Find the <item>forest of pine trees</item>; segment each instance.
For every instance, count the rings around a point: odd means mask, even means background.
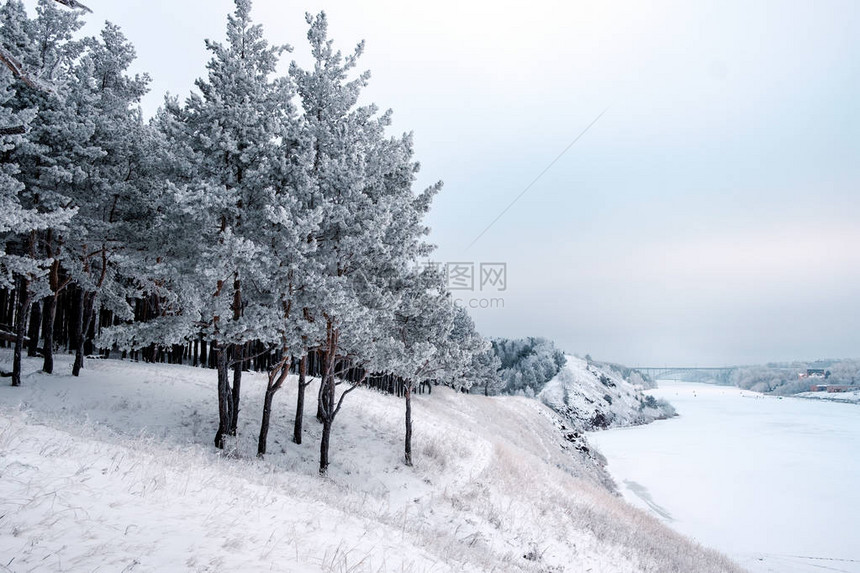
[[[300,374],[294,441],[301,443],[305,391],[310,376],[321,378],[317,419],[323,425],[319,472],[326,473],[331,430],[349,392],[362,383],[404,397],[406,426],[405,461],[411,463],[411,395],[431,381],[465,389],[473,385],[489,388],[500,363],[467,314],[451,302],[442,274],[425,262],[432,251],[424,220],[441,183],[419,192],[412,189],[418,168],[410,135],[388,136],[391,114],[358,102],[370,74],[357,72],[363,45],[344,54],[328,36],[326,14],[307,15],[307,38],[313,62],[307,69],[292,62],[286,75],[277,75],[277,64],[291,48],[270,45],[251,16],[251,0],[235,0],[235,10],[227,19],[226,42],[206,41],[210,62],[186,99],[167,98],[155,117],[145,122],[139,104],[150,78],[128,73],[136,51],[116,25],[106,24],[99,37],[80,37],[80,4],[41,0],[32,18],[19,0],[4,0],[0,12],[0,233],[0,343],[15,348],[9,376],[13,385],[21,385],[21,355],[42,357],[44,373],[54,373],[54,352],[74,354],[73,374],[77,376],[90,355],[211,367],[218,398],[216,448],[236,432],[239,414],[260,416],[259,455],[264,456],[273,399],[291,371]],[[242,372],[251,369],[267,373],[264,404],[242,404]]]

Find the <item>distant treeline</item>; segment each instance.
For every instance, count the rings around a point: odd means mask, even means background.
[[[828,372],[826,384],[851,386],[860,384],[860,360],[843,359],[845,360],[824,360],[812,362],[772,363],[764,365],[738,367],[733,370],[729,378],[729,383],[741,388],[759,392],[787,395],[810,391],[811,386],[819,382],[824,383],[824,379],[813,376],[806,376],[809,370]]]
[[[500,378],[498,392],[506,394],[523,394],[531,397],[539,393],[548,382],[559,373],[565,362],[565,353],[550,340],[538,337],[529,337],[521,339],[511,339],[497,338],[492,340],[493,350],[500,361]]]

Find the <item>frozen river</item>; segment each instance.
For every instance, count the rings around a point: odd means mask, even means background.
[[[608,468],[626,499],[654,514],[675,529],[726,554],[751,571],[784,573],[829,571],[860,573],[860,406],[814,400],[768,397],[731,387],[661,381],[659,389],[648,392],[673,403],[680,416],[644,426],[591,433],[588,439],[608,458]]]

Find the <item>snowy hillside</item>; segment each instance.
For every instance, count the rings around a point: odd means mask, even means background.
[[[645,395],[640,387],[625,379],[619,370],[611,366],[568,355],[566,363],[557,376],[547,383],[538,396],[541,401],[566,418],[578,429],[585,430],[641,424],[674,415],[674,409],[668,404]]]
[[[565,439],[556,415],[538,401],[524,398],[468,396],[442,388],[414,397],[416,466],[402,466],[403,401],[362,388],[349,395],[334,428],[329,477],[317,476],[319,425],[310,417],[303,446],[289,442],[295,394],[294,381],[277,396],[270,438],[270,454],[263,461],[253,457],[265,377],[247,374],[239,434],[232,457],[219,455],[210,445],[217,423],[214,371],[178,366],[90,360],[81,377],[40,374],[37,361],[24,359],[23,387],[0,386],[0,553],[3,571],[155,571],[178,570],[201,571],[559,571],[740,571],[724,557],[697,546],[607,491],[603,469]],[[59,357],[58,372],[68,372],[68,358]]]

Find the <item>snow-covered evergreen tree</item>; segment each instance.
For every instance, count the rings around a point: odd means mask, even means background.
[[[450,370],[452,357],[448,345],[456,311],[453,303],[445,287],[444,278],[431,266],[417,268],[394,283],[398,300],[392,311],[390,329],[393,345],[386,365],[389,370],[404,379],[405,419],[404,459],[406,465],[412,466],[412,393],[420,382],[442,376]]]
[[[549,340],[537,337],[530,337],[522,339],[493,339],[493,351],[500,360],[500,374],[502,381],[499,391],[510,394],[530,389],[533,393],[539,393],[545,384],[553,378],[559,372],[566,362],[565,354]]]
[[[76,210],[65,193],[67,185],[75,179],[81,146],[78,137],[88,135],[80,119],[67,113],[65,100],[33,83],[30,78],[3,70],[1,74],[3,91],[1,117],[10,124],[21,122],[21,135],[3,136],[2,199],[3,212],[0,233],[3,237],[2,281],[6,286],[14,284],[17,297],[15,356],[13,364],[13,384],[20,384],[20,357],[27,317],[32,301],[50,292],[49,270],[54,264],[52,249],[54,235],[65,230]],[[42,0],[37,7],[37,18],[29,19],[21,2],[9,0],[0,8],[0,38],[4,51],[37,76],[59,84],[69,80],[82,45],[71,38],[81,25],[74,14],[58,9],[52,1]]]
[[[226,43],[206,41],[207,49],[212,53],[207,78],[195,82],[200,93],[192,93],[182,106],[168,99],[165,112],[158,122],[175,156],[169,177],[173,192],[166,197],[169,214],[164,222],[174,235],[170,255],[175,261],[169,263],[181,312],[162,322],[174,338],[200,334],[211,343],[217,355],[219,424],[214,444],[221,449],[225,435],[235,434],[238,419],[243,347],[252,340],[281,345],[282,331],[274,322],[281,314],[272,312],[280,303],[283,292],[270,282],[282,271],[272,254],[271,233],[267,230],[284,215],[286,192],[274,188],[273,174],[285,160],[281,143],[291,113],[289,87],[285,82],[272,78],[282,47],[268,45],[261,26],[251,23],[251,0],[235,0],[235,12],[228,17]],[[232,385],[229,376],[229,367],[233,368]]]
[[[323,378],[320,390],[318,416],[323,425],[320,456],[320,473],[326,473],[331,427],[350,388],[337,395],[335,365],[343,360],[365,372],[383,370],[392,348],[391,313],[398,303],[395,282],[405,275],[418,259],[431,251],[422,238],[427,233],[422,221],[438,185],[416,195],[411,188],[418,166],[412,159],[411,135],[390,139],[385,132],[390,123],[391,112],[378,114],[375,105],[358,106],[359,95],[369,78],[368,71],[351,77],[364,47],[360,44],[345,57],[328,37],[328,25],[325,13],[307,17],[314,68],[306,70],[294,63],[289,69],[302,103],[304,131],[310,144],[310,162],[306,165],[311,186],[310,204],[320,215],[313,261],[319,277],[308,306],[310,318],[324,326],[324,336],[315,343],[323,356]]]
[[[79,164],[82,175],[67,191],[71,204],[79,209],[64,240],[64,253],[60,260],[69,277],[76,285],[79,298],[76,341],[73,375],[77,375],[83,365],[83,348],[89,326],[98,310],[105,307],[121,319],[132,318],[132,311],[127,302],[127,282],[119,270],[125,258],[126,243],[134,226],[134,218],[141,202],[139,181],[145,174],[140,162],[143,151],[142,121],[138,103],[147,90],[148,76],[128,77],[127,70],[136,55],[134,49],[117,27],[108,23],[103,29],[100,39],[90,38],[85,40],[85,51],[66,90],[65,103],[70,112],[86,120],[92,131]]]
[[[473,319],[469,315],[465,308],[455,304],[452,327],[446,345],[446,360],[447,366],[443,380],[458,391],[468,391],[474,388],[479,388],[484,394],[495,393],[489,391],[497,385],[497,376],[498,362],[488,355],[492,350],[491,343],[477,332]]]

